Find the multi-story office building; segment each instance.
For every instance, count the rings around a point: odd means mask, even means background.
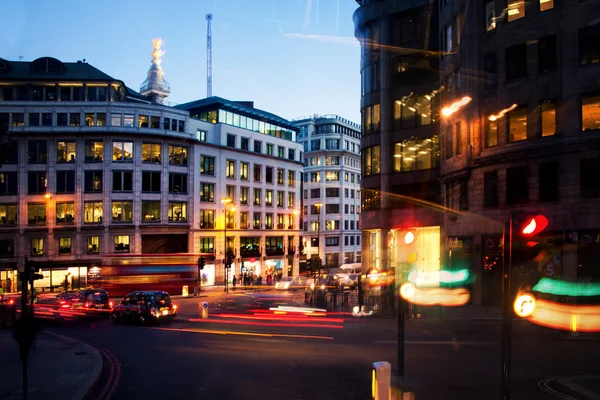
[[[362,212],[361,216],[363,269],[414,268],[425,271],[440,270],[441,227],[443,222],[439,176],[439,99],[443,89],[439,83],[438,62],[438,1],[361,0],[354,14],[355,36],[361,43],[362,54],[360,67],[361,83],[362,137],[361,141],[362,163]]]
[[[133,91],[120,81],[84,62],[64,63],[53,58],[41,58],[30,62],[0,61],[0,123],[10,125],[12,145],[9,159],[0,169],[0,278],[5,290],[16,290],[16,272],[27,258],[41,262],[44,276],[36,285],[44,288],[61,285],[66,279],[70,287],[85,287],[88,279],[119,275],[133,276],[127,282],[148,284],[159,273],[191,285],[197,276],[196,263],[199,255],[206,256],[205,283],[222,282],[225,235],[224,207],[228,206],[226,238],[235,257],[232,273],[240,274],[242,256],[246,271],[258,274],[280,271],[285,275],[298,269],[300,183],[303,166],[301,145],[294,141],[297,130],[292,124],[269,113],[255,109],[248,103],[238,103],[212,98],[198,102],[209,107],[210,121],[203,113],[191,115],[186,107],[174,108],[160,104],[169,88],[154,67],[147,76],[155,80],[144,84],[145,97]],[[236,211],[220,199],[228,197],[236,207]],[[157,265],[159,269],[136,268]]]
[[[449,104],[465,96],[472,97],[472,102],[443,120],[441,130],[443,159],[441,169],[446,205],[456,211],[447,214],[444,223],[447,238],[443,257],[475,273],[474,303],[499,304],[501,281],[501,236],[504,222],[513,210],[538,211],[550,220],[542,239],[541,257],[532,262],[523,261],[514,266],[540,272],[545,276],[586,282],[600,279],[597,258],[600,247],[600,179],[600,34],[598,3],[574,0],[496,1],[477,2],[453,0],[440,2],[440,29],[443,34],[444,52],[441,60],[440,79],[444,81],[443,103]]]
[[[334,268],[344,264],[361,263],[360,208],[360,182],[361,178],[360,141],[361,134],[359,125],[335,115],[315,116],[294,120],[295,125],[300,128],[298,140],[304,147],[303,204],[303,233],[302,237],[304,254],[308,257],[315,255],[321,259],[324,266]]]

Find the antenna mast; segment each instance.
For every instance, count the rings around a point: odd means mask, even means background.
[[[212,97],[212,43],[211,22],[213,18],[211,13],[206,14],[207,26],[207,97]]]

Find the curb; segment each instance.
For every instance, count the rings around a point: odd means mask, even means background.
[[[73,342],[85,348],[87,353],[91,354],[94,361],[94,366],[90,374],[85,379],[71,400],[80,400],[85,398],[98,381],[103,367],[103,362],[102,357],[98,351],[94,347],[75,339],[47,331],[43,331],[41,332],[47,335],[52,336],[61,340],[69,342]]]

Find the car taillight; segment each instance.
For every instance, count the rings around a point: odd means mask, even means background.
[[[177,310],[177,305],[173,304],[173,310]]]
[[[67,302],[63,301],[60,301],[59,304],[64,304]]]
[[[89,303],[85,303],[84,306],[84,307],[88,307],[91,305]]]
[[[10,299],[9,302],[9,304],[14,304],[14,300],[12,299]]]
[[[62,304],[61,308],[62,307],[63,308],[67,308],[71,307],[67,304]]]
[[[111,301],[109,301],[109,307],[112,308],[113,308],[113,302]]]

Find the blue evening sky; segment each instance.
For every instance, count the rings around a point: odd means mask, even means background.
[[[353,35],[352,15],[357,6],[355,0],[174,0],[170,1],[144,0],[92,0],[4,0],[2,6],[4,17],[3,33],[0,37],[0,57],[17,61],[21,55],[26,62],[44,56],[51,56],[63,61],[76,61],[82,59],[115,78],[123,80],[129,87],[138,90],[151,63],[152,38],[162,38],[165,52],[162,65],[171,88],[170,101],[180,103],[206,97],[206,13],[213,13],[213,94],[232,100],[249,100],[255,102],[255,106],[289,119],[316,114],[333,113],[360,123],[360,102],[359,46]]]

